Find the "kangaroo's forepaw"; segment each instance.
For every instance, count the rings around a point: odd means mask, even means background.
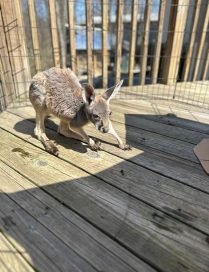
[[[97,140],[93,141],[95,140],[91,139],[90,140],[89,144],[92,150],[96,151],[100,149],[101,142]]]
[[[120,144],[119,147],[120,149],[125,150],[131,150],[131,146],[130,146],[126,144]]]

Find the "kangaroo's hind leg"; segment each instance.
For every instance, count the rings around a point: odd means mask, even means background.
[[[48,139],[48,138],[45,132],[45,127],[44,122],[47,115],[47,112],[43,110],[38,109],[34,109],[36,110],[36,126],[34,132],[38,139],[41,141],[45,148],[47,152],[51,153],[56,156],[60,155],[59,154],[59,151],[55,144],[55,143]]]
[[[45,88],[40,84],[36,81],[31,84],[29,92],[29,97],[32,104],[35,110],[36,114],[36,126],[34,132],[34,133],[37,137],[43,144],[46,150],[47,151],[57,156],[58,156],[59,152],[56,146],[53,142],[49,140],[45,133],[45,128],[44,121],[48,113],[45,101]]]

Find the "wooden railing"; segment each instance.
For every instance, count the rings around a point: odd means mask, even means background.
[[[132,86],[134,78],[138,72],[138,85],[144,85],[148,82],[154,84],[159,83],[170,84],[180,80],[185,81],[208,80],[209,56],[208,25],[209,23],[209,5],[207,0],[197,0],[193,6],[189,0],[161,0],[157,14],[157,26],[153,53],[150,53],[150,37],[152,30],[152,24],[153,4],[151,0],[144,0],[144,7],[140,6],[138,0],[127,1],[123,0],[117,0],[117,3],[115,15],[117,19],[115,23],[116,27],[116,37],[115,48],[109,48],[108,41],[108,35],[111,34],[109,28],[113,15],[108,11],[112,4],[112,0],[99,0],[101,8],[101,21],[100,25],[102,41],[101,50],[95,54],[101,54],[101,83],[104,88],[108,87],[109,77],[114,77],[114,82],[118,82],[121,77],[121,65],[123,53],[124,32],[125,20],[124,21],[127,4],[131,5],[131,11],[129,15],[129,21],[131,29],[130,38],[128,42],[129,46],[129,50],[127,50],[128,72],[124,75],[127,85]],[[4,90],[16,96],[24,91],[30,79],[31,69],[30,61],[35,63],[35,72],[39,71],[43,69],[43,61],[41,57],[41,50],[39,30],[37,19],[37,12],[35,6],[35,0],[28,0],[28,13],[33,50],[33,58],[28,57],[27,47],[28,43],[25,33],[26,28],[25,21],[23,17],[23,4],[21,0],[1,0],[0,26],[1,30],[0,50],[1,66],[1,81],[4,82]],[[93,0],[86,0],[82,2],[85,7],[86,29],[86,70],[89,82],[93,84],[94,76],[94,59],[95,51],[92,43],[95,25],[94,20],[94,13],[92,7],[95,1]],[[70,51],[69,58],[70,65],[73,71],[77,74],[80,69],[77,60],[80,53],[76,45],[76,34],[75,7],[80,1],[66,0],[66,10],[68,10],[68,27]],[[61,66],[59,34],[56,8],[57,0],[45,0],[47,3],[47,11],[49,15],[49,30],[51,34],[51,47],[53,58],[53,66]],[[114,57],[114,68],[109,71],[111,53]],[[140,33],[139,26],[143,24],[143,29]],[[185,44],[185,35],[190,36]],[[138,71],[134,71],[136,66],[140,67]],[[138,41],[139,34],[141,38],[140,45]],[[188,23],[190,19],[191,24]]]

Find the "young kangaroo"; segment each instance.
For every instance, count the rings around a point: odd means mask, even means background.
[[[58,130],[59,133],[67,137],[75,138],[87,142],[93,150],[99,149],[99,143],[95,141],[86,134],[82,127],[90,121],[95,125],[96,129],[104,133],[110,133],[117,139],[120,148],[124,150],[130,149],[128,145],[125,145],[115,131],[110,120],[111,111],[109,107],[109,102],[118,92],[123,82],[123,80],[115,86],[110,88],[102,95],[95,96],[94,88],[89,84],[80,84],[75,74],[69,69],[62,69],[53,67],[46,71],[37,73],[33,78],[29,90],[29,97],[36,113],[36,126],[34,132],[35,134],[45,147],[47,151],[57,156],[59,152],[55,144],[46,137],[45,130],[44,121],[47,115],[52,114],[60,118],[60,124]]]

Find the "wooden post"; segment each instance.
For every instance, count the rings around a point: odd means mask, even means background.
[[[203,0],[197,0],[196,3],[194,13],[192,31],[190,39],[188,44],[188,48],[184,65],[183,69],[182,76],[183,81],[187,81],[191,65],[193,50],[194,50],[195,40],[197,29],[199,18],[200,13],[200,9],[201,1]]]
[[[117,29],[116,46],[116,72],[115,83],[118,83],[120,79],[121,69],[121,60],[122,50],[123,32],[123,13],[124,5],[123,0],[118,0],[117,3]]]
[[[138,0],[133,0],[132,5],[132,15],[131,32],[130,48],[129,57],[129,73],[128,84],[129,86],[132,85],[133,81],[134,68],[135,60],[135,51],[136,45],[137,29],[137,25],[138,7]]]
[[[48,0],[49,9],[50,17],[51,34],[52,40],[53,55],[54,59],[54,66],[59,67],[60,67],[60,61],[59,48],[59,44],[57,28],[57,23],[56,8],[55,4],[56,6],[55,0]]]
[[[91,0],[86,0],[86,34],[87,52],[87,68],[88,80],[89,84],[92,84],[93,82],[93,68],[92,51],[92,19],[91,4]]]
[[[144,16],[144,33],[142,50],[141,63],[141,85],[144,85],[146,80],[147,61],[148,55],[149,36],[150,26],[150,22],[151,4],[151,0],[147,0],[146,3],[145,11]]]
[[[152,84],[156,84],[157,82],[159,68],[160,60],[160,56],[162,44],[163,29],[165,14],[167,0],[161,0],[160,8],[159,13],[158,29],[158,33],[157,35],[155,51],[154,56],[152,71]]]
[[[28,0],[29,10],[29,14],[31,26],[32,40],[33,44],[33,48],[35,60],[35,64],[36,70],[37,72],[41,70],[41,66],[40,51],[38,35],[36,19],[35,8],[34,4],[34,0]]]
[[[192,80],[195,81],[197,80],[197,76],[198,76],[200,62],[204,47],[206,37],[207,33],[207,31],[209,20],[209,5],[207,5],[207,9],[204,20],[203,27],[201,31],[202,31],[201,37],[199,42],[198,47],[196,61],[194,69],[193,74]]]
[[[102,3],[102,72],[103,84],[103,88],[107,88],[108,82],[108,0],[103,0]]]
[[[68,4],[69,14],[69,29],[70,47],[70,57],[72,70],[77,74],[77,64],[76,53],[75,36],[75,32],[74,15],[74,1],[70,0],[69,0]]]
[[[180,61],[183,42],[185,26],[186,26],[187,13],[188,13],[189,0],[172,0],[172,4],[170,16],[169,28],[169,32],[167,40],[165,54],[166,58],[164,59],[163,72],[163,83],[167,84],[171,84],[176,82],[179,68]]]

